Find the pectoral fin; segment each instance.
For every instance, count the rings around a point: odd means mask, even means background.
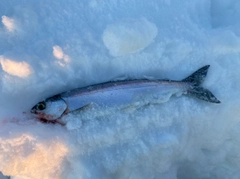
[[[141,107],[140,102],[136,102],[136,103],[131,104],[127,106],[122,107],[120,110],[126,112],[131,113],[136,110],[140,108]]]
[[[80,112],[84,111],[88,109],[92,106],[92,103],[90,103],[80,108],[76,109],[72,111],[68,111],[67,115],[68,114],[70,113],[73,114],[78,114]]]

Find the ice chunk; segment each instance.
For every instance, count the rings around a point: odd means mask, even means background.
[[[109,25],[107,27],[104,31],[102,38],[105,45],[108,49],[111,55],[116,56],[122,56],[128,54],[134,53],[143,49],[147,47],[153,40],[157,35],[158,31],[156,25],[151,22],[149,22],[146,18],[142,18],[140,19],[126,19],[122,21]]]
[[[58,59],[62,59],[64,55],[61,47],[57,46],[54,46],[53,49],[53,53],[54,57],[56,57]]]
[[[31,73],[32,75],[33,71],[31,67],[28,63],[24,61],[20,62],[9,59],[6,59],[2,57],[0,57],[0,64],[2,65],[2,69],[7,73],[11,75],[17,76],[23,78],[28,77]]]
[[[64,66],[70,62],[70,59],[68,55],[64,54],[64,53],[61,47],[56,45],[54,46],[53,47],[53,53],[54,57],[58,59],[59,60],[58,63],[59,65]]]
[[[13,32],[15,28],[14,19],[12,18],[10,18],[6,16],[2,16],[2,22],[3,24],[9,32]]]

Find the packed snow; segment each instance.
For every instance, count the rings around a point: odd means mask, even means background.
[[[145,19],[139,19],[135,20],[131,19],[123,19],[122,22],[119,22],[115,24],[109,25],[104,31],[103,35],[103,39],[104,45],[108,48],[111,55],[116,56],[123,56],[129,54],[134,53],[143,49],[149,45],[157,35],[157,30],[156,26]]]
[[[91,0],[73,1],[55,0],[27,1],[1,0],[0,5],[0,164],[0,171],[6,176],[16,179],[74,179],[78,178],[89,179],[125,178],[132,179],[150,178],[173,179],[236,179],[240,178],[240,46],[240,2],[235,0],[165,0],[148,0],[136,1],[118,0],[114,1],[102,0]],[[30,114],[31,107],[41,100],[61,92],[111,80],[138,79],[168,79],[179,80],[183,79],[199,68],[207,64],[211,65],[203,86],[211,91],[222,102],[218,104],[208,103],[185,95],[173,96],[161,103],[120,111],[116,109],[100,109],[96,106],[67,116],[63,119],[66,125],[42,123]]]

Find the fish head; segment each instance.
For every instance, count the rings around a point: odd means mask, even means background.
[[[31,109],[31,113],[35,114],[39,119],[44,119],[49,121],[54,120],[55,120],[61,117],[67,109],[67,105],[65,101],[59,96],[53,96],[55,97],[47,98],[47,99],[42,101],[38,103]]]

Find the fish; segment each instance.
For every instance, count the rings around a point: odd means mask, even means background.
[[[32,107],[31,113],[35,115],[38,119],[46,121],[56,121],[62,117],[67,114],[78,110],[82,110],[92,104],[102,107],[109,108],[109,107],[128,106],[132,104],[142,104],[161,103],[168,100],[171,96],[175,95],[180,96],[183,94],[187,95],[212,103],[220,103],[220,101],[213,95],[211,91],[202,87],[201,85],[207,75],[208,70],[211,65],[206,65],[196,71],[186,78],[180,81],[174,80],[165,79],[161,80],[154,80],[142,79],[132,80],[112,81],[75,89],[52,96],[41,101]]]

